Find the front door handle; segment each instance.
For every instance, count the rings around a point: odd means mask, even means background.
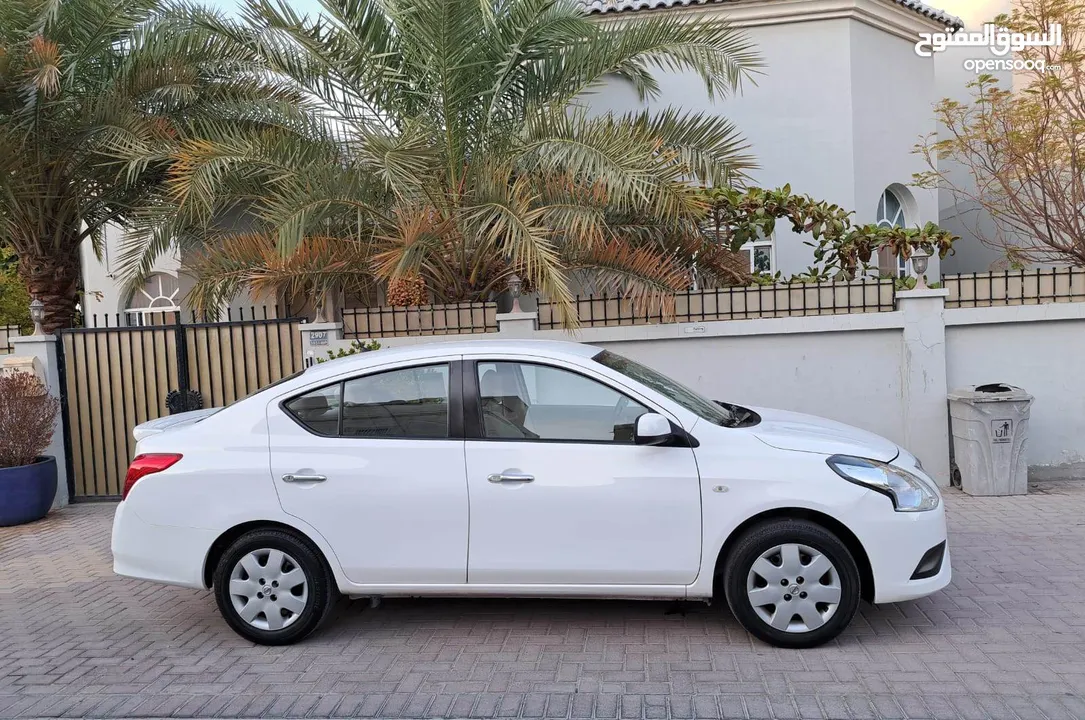
[[[323,482],[327,480],[327,476],[321,475],[289,474],[285,474],[281,477],[283,482],[292,483],[317,482]]]
[[[492,474],[488,476],[488,481],[492,483],[526,483],[533,482],[535,478],[532,475],[514,471],[504,471],[506,472]]]

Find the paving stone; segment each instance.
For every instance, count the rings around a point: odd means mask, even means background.
[[[31,525],[0,530],[0,718],[59,717],[180,717],[583,718],[645,720],[661,718],[821,718],[1050,720],[1085,717],[1085,622],[1078,605],[1085,588],[1079,553],[1085,542],[1085,481],[1037,484],[1026,497],[972,498],[951,490],[946,497],[955,580],[944,592],[911,603],[861,608],[851,629],[827,647],[785,652],[752,640],[721,607],[650,602],[550,600],[389,599],[371,611],[364,602],[344,603],[321,632],[298,646],[268,649],[246,642],[226,628],[209,593],[125,580],[112,574],[109,541],[113,504],[73,505]]]

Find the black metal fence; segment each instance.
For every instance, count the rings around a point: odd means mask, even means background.
[[[946,302],[946,308],[962,308],[1013,305],[1027,305],[1064,302],[1085,302],[1085,268],[1062,267],[970,273],[943,276],[942,284],[949,292]]]
[[[199,315],[195,310],[181,311],[174,309],[158,311],[134,311],[130,310],[118,313],[95,313],[85,318],[85,328],[145,327],[150,326],[173,325],[180,323],[227,322],[250,320],[270,320],[282,318],[287,314],[286,308],[278,305],[254,305],[249,307],[233,308],[227,307],[221,317],[214,317],[207,315]]]
[[[626,298],[602,296],[575,297],[575,307],[581,327],[591,327],[713,321],[891,311],[895,309],[895,287],[892,279],[863,279],[844,283],[801,283],[724,288],[680,293],[674,296],[673,301],[649,307]],[[539,328],[544,329],[561,328],[563,324],[557,306],[550,302],[539,301]]]
[[[131,431],[136,425],[174,412],[225,405],[304,367],[299,318],[242,320],[219,323],[181,323],[180,313],[174,313],[170,324],[70,329],[60,332],[61,394],[63,417],[66,427],[68,473],[71,495],[78,498],[115,497],[121,492],[125,470],[135,449]]]
[[[342,316],[344,337],[348,339],[362,339],[387,337],[469,334],[498,332],[497,305],[493,302],[465,302],[439,305],[404,307],[387,306],[343,309]]]
[[[20,335],[20,326],[11,324],[0,326],[0,354],[9,354],[14,350],[10,339]]]

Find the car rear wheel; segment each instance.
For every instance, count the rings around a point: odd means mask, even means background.
[[[818,524],[806,520],[778,519],[751,528],[736,543],[725,566],[723,584],[728,604],[741,624],[756,637],[775,646],[790,648],[807,648],[822,644],[838,636],[851,621],[858,608],[860,597],[860,575],[855,561],[848,549],[834,534]]]
[[[225,620],[237,633],[254,642],[266,645],[283,645],[299,641],[313,632],[327,616],[338,594],[322,560],[308,544],[292,534],[279,530],[252,530],[234,542],[221,557],[215,569],[213,584],[217,603]]]

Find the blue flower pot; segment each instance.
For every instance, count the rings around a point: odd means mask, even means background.
[[[32,464],[16,467],[0,468],[0,526],[10,526],[31,522],[45,517],[51,507],[57,491],[57,469],[55,457],[46,456],[37,458]]]

